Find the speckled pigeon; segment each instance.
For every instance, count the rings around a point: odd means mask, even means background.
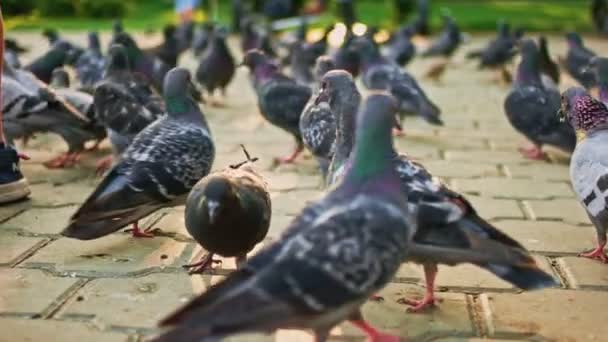
[[[568,44],[568,51],[565,60],[565,67],[568,73],[585,88],[590,89],[596,85],[596,81],[593,73],[588,70],[589,63],[596,53],[585,47],[582,39],[578,33],[571,32],[566,35],[566,39]]]
[[[219,27],[210,34],[208,45],[200,60],[196,73],[196,79],[203,87],[207,91],[207,95],[212,98],[216,89],[219,89],[223,95],[225,95],[227,86],[232,80],[235,73],[235,61],[226,41],[227,32]]]
[[[277,65],[267,56],[260,50],[251,50],[245,55],[243,63],[250,69],[253,76],[253,83],[258,99],[258,105],[261,113],[266,120],[293,135],[296,141],[296,148],[292,154],[286,157],[277,158],[277,163],[292,163],[303,149],[302,139],[299,127],[300,117],[304,108],[311,96],[312,92],[309,87],[297,84],[294,80],[286,76],[280,72]]]
[[[269,229],[271,217],[271,202],[268,185],[266,181],[255,168],[253,164],[258,158],[251,158],[248,152],[243,147],[247,160],[238,164],[231,165],[223,170],[212,173],[201,180],[193,187],[187,199],[185,213],[185,224],[189,233],[204,249],[207,253],[198,261],[184,267],[189,269],[189,274],[200,273],[210,268],[215,261],[212,257],[216,254],[226,258],[235,257],[238,268],[247,260],[247,253],[251,252],[256,245],[264,240]]]
[[[504,110],[512,126],[520,133],[527,137],[532,143],[531,147],[520,148],[521,153],[527,158],[534,159],[545,159],[545,154],[541,149],[543,145],[551,145],[569,153],[573,152],[576,142],[576,134],[570,125],[559,120],[555,114],[559,110],[560,100],[559,92],[555,89],[545,87],[541,80],[540,71],[539,52],[533,40],[523,40],[520,47],[522,58],[517,70],[517,76],[514,84],[504,103]]]
[[[356,41],[355,45],[359,53],[361,65],[362,79],[364,85],[369,89],[382,90],[388,90],[399,102],[400,115],[411,114],[417,114],[430,124],[437,125],[444,124],[440,118],[441,111],[426,95],[415,79],[396,64],[388,60],[380,54],[378,48],[371,40],[365,39]]]
[[[85,89],[93,89],[94,85],[102,79],[105,66],[105,61],[101,49],[99,37],[97,32],[90,32],[88,35],[88,47],[75,62],[75,67],[77,75],[82,87]]]
[[[344,320],[348,320],[367,334],[373,342],[397,342],[400,338],[381,333],[364,321],[359,308],[369,296],[378,291],[392,279],[407,254],[408,242],[415,230],[405,204],[405,198],[399,190],[399,179],[391,165],[392,146],[391,131],[394,114],[394,102],[387,96],[371,96],[360,116],[362,130],[358,134],[358,139],[353,166],[341,184],[320,201],[310,205],[291,223],[284,234],[278,241],[254,256],[238,270],[162,321],[161,326],[173,326],[172,330],[157,338],[154,342],[205,341],[218,340],[229,335],[248,332],[270,333],[282,328],[311,330],[315,335],[316,341],[325,342],[331,329]]]
[[[108,63],[104,78],[96,87],[94,95],[94,100],[97,120],[106,127],[107,133],[114,150],[114,154],[118,156],[129,146],[138,133],[166,112],[163,100],[154,89],[148,79],[137,73],[133,73],[130,68],[126,51],[122,45],[114,44],[108,52]],[[100,160],[98,164],[99,172],[106,169],[112,164],[112,156]]]
[[[604,251],[608,222],[608,203],[606,195],[608,188],[608,109],[606,105],[590,96],[583,88],[569,88],[562,96],[560,111],[561,117],[566,120],[576,129],[585,133],[585,138],[578,143],[570,161],[570,176],[573,189],[595,227],[597,235],[597,247],[589,252],[581,253],[579,256],[600,260],[604,263],[608,263],[608,256]]]
[[[444,14],[443,16],[444,24],[444,29],[436,40],[432,43],[430,47],[423,52],[421,56],[425,57],[437,56],[450,57],[460,45],[462,41],[461,31],[452,17]]]
[[[196,183],[210,172],[215,153],[214,145],[206,121],[197,104],[190,94],[188,88],[192,86],[189,72],[185,69],[175,68],[168,72],[164,86],[164,97],[167,104],[167,115],[163,116],[140,132],[124,153],[120,161],[114,166],[84,203],[71,218],[68,226],[61,234],[65,236],[85,240],[99,238],[114,232],[127,225],[133,223],[133,237],[149,237],[153,235],[138,228],[138,220],[162,208],[184,204],[188,193]]]

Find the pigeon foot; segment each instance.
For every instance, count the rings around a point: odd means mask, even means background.
[[[400,304],[411,306],[411,307],[407,309],[407,312],[412,313],[416,313],[421,312],[427,309],[435,306],[435,299],[433,295],[427,293],[422,300],[416,300],[412,299],[402,298],[397,301]]]
[[[213,260],[213,253],[209,253],[202,257],[200,261],[192,264],[183,265],[182,267],[188,270],[188,275],[197,274],[202,274],[205,270],[213,268],[213,264],[220,264],[223,262],[220,260]]]
[[[139,227],[138,222],[134,222],[133,224],[133,228],[125,230],[125,232],[131,232],[133,238],[151,238],[155,237],[155,236],[154,232],[151,232],[150,229],[142,230]]]
[[[73,167],[77,164],[80,159],[80,153],[76,152],[67,152],[56,157],[43,163],[43,165],[50,169],[63,168],[69,168]]]
[[[529,147],[521,147],[518,149],[522,155],[526,158],[533,160],[544,160],[546,159],[546,155],[541,149],[539,146],[531,146]]]
[[[384,301],[384,297],[383,297],[379,295],[371,295],[369,298],[370,301],[378,302],[382,302]]]
[[[598,260],[604,263],[608,263],[608,256],[604,251],[604,247],[603,245],[599,245],[598,247],[593,250],[589,252],[585,252],[578,254],[580,255],[577,256],[591,259]]]
[[[279,157],[275,158],[275,164],[277,165],[286,164],[290,164],[294,162],[295,160],[303,150],[303,147],[299,146],[293,151],[291,155],[283,157]]]

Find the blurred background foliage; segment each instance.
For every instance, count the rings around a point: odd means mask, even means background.
[[[157,28],[163,24],[175,20],[172,0],[1,0],[7,23],[9,29],[38,29],[51,26],[60,29],[110,29],[112,19],[120,17],[128,28],[143,30]],[[440,24],[439,14],[442,9],[448,9],[465,31],[490,31],[495,29],[497,20],[503,19],[515,26],[523,26],[529,31],[563,31],[567,30],[588,31],[592,30],[589,18],[590,12],[590,0],[431,0],[432,10],[432,25],[437,28]],[[356,0],[359,20],[367,24],[388,27],[396,25],[392,0]],[[217,0],[219,7],[216,20],[228,24],[230,17],[231,0]],[[321,17],[319,26],[334,20],[334,11],[330,10]],[[201,19],[207,18],[209,13],[202,11],[197,16]]]

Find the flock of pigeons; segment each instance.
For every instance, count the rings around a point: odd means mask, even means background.
[[[435,304],[433,289],[438,265],[473,264],[526,291],[558,285],[552,277],[541,270],[526,248],[485,221],[462,195],[441,184],[423,166],[393,149],[393,135],[400,135],[403,115],[418,115],[432,125],[442,125],[441,111],[404,67],[417,53],[411,37],[419,33],[420,22],[397,29],[382,47],[375,41],[373,28],[358,35],[347,27],[340,47],[331,50],[327,38],[336,27],[327,28],[322,39],[312,42],[306,41],[306,20],[290,42],[278,42],[251,18],[242,19],[241,47],[262,116],[294,137],[296,148],[289,156],[277,158],[276,163],[292,163],[305,147],[317,160],[328,189],[323,199],[304,208],[275,243],[247,260],[247,255],[267,234],[271,217],[271,204],[266,180],[255,170],[253,157],[243,148],[247,160],[210,174],[215,154],[214,141],[199,102],[217,103],[214,90],[224,91],[232,79],[237,66],[226,41],[227,31],[217,24],[167,26],[162,45],[143,51],[117,21],[111,45],[104,57],[97,34],[90,32],[88,48],[79,47],[51,31],[44,32],[51,43],[49,51],[23,68],[19,61],[20,45],[7,40],[2,81],[4,124],[8,140],[27,139],[40,132],[56,132],[66,141],[69,151],[45,163],[50,169],[75,165],[87,142],[109,138],[115,154],[99,162],[100,171],[109,169],[102,181],[71,218],[62,235],[82,240],[101,238],[132,223],[132,237],[153,237],[156,232],[139,228],[137,221],[160,209],[185,204],[186,230],[209,253],[193,265],[186,265],[190,273],[201,273],[212,268],[215,254],[235,258],[239,269],[160,323],[173,328],[154,341],[185,341],[213,339],[248,331],[270,332],[280,328],[312,329],[318,341],[325,341],[332,327],[347,319],[365,332],[372,341],[396,341],[400,339],[377,331],[363,319],[359,307],[390,281],[403,261],[424,265],[427,292],[422,300],[402,299],[415,312]],[[483,49],[469,53],[470,58],[479,58],[480,66],[501,69],[517,55],[521,55],[513,85],[503,105],[513,127],[534,143],[521,151],[527,158],[543,158],[542,145],[551,145],[573,153],[571,167],[573,187],[598,230],[598,248],[582,255],[608,261],[602,247],[606,244],[608,173],[608,73],[608,59],[596,57],[575,33],[568,34],[569,51],[561,65],[587,89],[600,88],[598,100],[582,88],[572,88],[559,97],[559,67],[550,59],[545,38],[537,44],[501,22],[497,37]],[[444,32],[420,55],[450,57],[462,43],[462,35],[454,19],[446,15]],[[177,66],[180,54],[191,47],[200,62],[193,79],[189,71]],[[354,81],[357,76],[372,93],[364,99]],[[65,66],[74,68],[80,87],[72,87]],[[576,130],[585,131],[587,138],[577,145]]]

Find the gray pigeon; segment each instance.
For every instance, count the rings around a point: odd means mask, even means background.
[[[326,341],[332,328],[344,320],[348,320],[361,329],[374,341],[399,341],[398,337],[380,333],[364,320],[359,308],[369,296],[378,291],[392,279],[407,254],[409,239],[416,229],[411,223],[404,196],[399,190],[399,179],[391,165],[392,146],[391,131],[395,108],[394,101],[390,97],[376,95],[369,98],[359,117],[363,130],[359,131],[353,166],[341,184],[320,201],[309,206],[293,221],[279,240],[253,257],[238,270],[162,321],[161,325],[175,327],[153,341],[159,342],[198,341],[217,340],[229,335],[247,332],[270,333],[280,328],[313,330],[317,341]]]
[[[416,53],[416,48],[411,39],[415,32],[413,28],[409,26],[400,29],[396,32],[390,44],[387,48],[387,53],[386,55],[389,60],[391,60],[401,66],[405,66],[412,60]]]
[[[122,45],[115,44],[111,46],[108,52],[108,61],[103,80],[97,84],[94,94],[94,101],[97,121],[106,127],[107,133],[116,156],[120,155],[131,143],[136,135],[159,117],[165,113],[165,107],[163,99],[158,95],[151,82],[146,78],[137,73],[131,71],[125,49]],[[98,162],[98,171],[102,171],[111,166],[113,159],[110,155]]]
[[[149,237],[154,236],[149,232],[140,230],[137,221],[160,209],[184,204],[189,192],[198,181],[209,173],[214,159],[215,149],[206,121],[197,104],[190,95],[188,87],[193,86],[187,69],[175,68],[168,73],[163,89],[167,107],[167,114],[151,124],[138,134],[132,143],[123,154],[121,160],[114,166],[84,203],[71,218],[68,227],[61,233],[65,236],[83,240],[99,238],[114,232],[127,225],[133,223],[133,237]]]
[[[210,33],[208,45],[200,60],[199,66],[196,71],[196,79],[206,90],[209,97],[213,98],[214,92],[217,88],[225,95],[226,88],[232,80],[235,73],[235,65],[234,58],[230,50],[226,41],[226,32],[219,28]]]
[[[324,178],[326,177],[328,169],[334,150],[334,144],[336,137],[336,118],[334,114],[331,110],[328,102],[323,100],[317,96],[312,96],[301,115],[299,126],[303,142],[306,148],[310,151],[317,161]],[[327,56],[322,56],[317,59],[315,67],[315,76],[320,75],[317,82],[322,88],[322,82],[321,78],[329,71],[335,67],[332,60]]]
[[[193,54],[198,57],[204,52],[209,42],[209,38],[214,30],[214,24],[211,22],[203,22],[201,26],[195,29],[193,38],[192,45]]]
[[[590,68],[594,73],[597,80],[598,85],[599,89],[599,98],[604,104],[608,106],[608,58],[604,57],[594,57],[590,63]]]
[[[559,110],[560,100],[560,94],[556,89],[546,88],[541,81],[540,71],[539,52],[533,40],[523,40],[520,47],[522,58],[517,70],[517,76],[514,84],[504,103],[504,110],[512,126],[532,142],[532,146],[520,148],[520,152],[528,159],[545,159],[545,154],[541,149],[543,145],[551,145],[571,154],[576,144],[576,134],[570,125],[559,120],[555,114]]]
[[[52,73],[56,68],[64,66],[68,62],[73,51],[70,43],[60,40],[52,45],[50,49],[46,53],[32,61],[30,64],[26,65],[24,69],[32,73],[40,80],[47,84],[51,82]]]
[[[568,44],[568,51],[565,60],[565,67],[568,73],[585,88],[590,89],[596,85],[596,80],[592,72],[589,71],[588,67],[592,58],[596,56],[596,53],[585,47],[582,38],[578,33],[572,32],[566,34],[566,40]]]
[[[82,87],[86,89],[93,89],[95,84],[102,79],[105,66],[105,60],[101,51],[101,47],[99,37],[97,32],[89,32],[88,37],[88,47],[78,58],[75,63],[76,72]]]
[[[597,247],[591,251],[579,254],[579,256],[600,260],[604,263],[608,263],[608,255],[603,251],[607,241],[606,236],[608,224],[608,202],[606,196],[608,185],[608,111],[606,105],[590,96],[583,88],[569,88],[562,96],[560,111],[560,116],[565,119],[578,131],[584,132],[586,137],[578,143],[570,161],[570,176],[573,189],[595,227],[597,235]]]
[[[242,145],[247,160],[238,164],[232,165],[221,171],[212,173],[201,180],[194,186],[187,199],[185,213],[185,221],[186,227],[191,236],[202,246],[207,253],[200,261],[183,267],[190,269],[189,274],[201,273],[212,266],[214,253],[225,257],[235,257],[238,268],[247,260],[247,254],[259,243],[263,241],[269,229],[271,216],[271,202],[268,185],[264,178],[256,170],[253,164],[258,158],[252,158]]]
[[[423,57],[439,56],[450,57],[460,45],[463,39],[459,28],[454,20],[451,16],[445,14],[442,15],[444,23],[444,28],[438,38],[433,42],[429,48],[422,53]]]
[[[274,125],[279,127],[293,135],[296,141],[296,148],[292,154],[288,156],[275,159],[279,163],[292,163],[304,148],[299,127],[300,117],[303,110],[311,96],[312,91],[309,87],[298,84],[292,79],[286,76],[280,72],[276,64],[260,50],[251,50],[246,53],[243,63],[251,70],[253,83],[258,99],[258,103],[260,111],[264,118]]]

